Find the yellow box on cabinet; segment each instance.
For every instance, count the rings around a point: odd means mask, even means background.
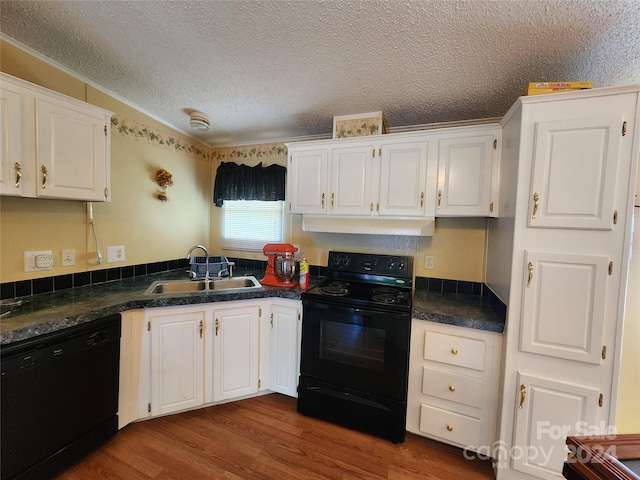
[[[387,132],[387,123],[382,111],[372,112],[352,115],[336,116],[333,117],[333,139],[383,134]]]
[[[589,81],[575,81],[571,82],[530,82],[528,86],[529,89],[551,88],[552,89],[589,89],[593,87],[593,82]]]
[[[542,94],[571,91],[576,91],[586,89],[591,89],[594,83],[590,81],[581,81],[579,82],[530,82],[527,89],[522,94],[522,96]]]

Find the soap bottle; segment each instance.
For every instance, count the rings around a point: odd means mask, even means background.
[[[309,265],[306,259],[307,258],[303,258],[299,266],[299,274],[300,272],[299,280],[299,284],[300,288],[304,289],[308,289],[309,275]]]

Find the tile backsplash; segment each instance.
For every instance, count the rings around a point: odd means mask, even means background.
[[[125,279],[184,268],[185,270],[189,270],[189,260],[185,258],[112,268],[85,272],[4,283],[0,284],[0,300],[24,297],[90,285]],[[234,258],[228,257],[229,261],[234,262],[236,271],[264,272],[266,268],[266,261],[258,260]],[[326,267],[310,266],[310,274],[314,276],[326,275]]]

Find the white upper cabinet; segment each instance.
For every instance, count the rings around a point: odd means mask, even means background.
[[[92,201],[110,201],[110,112],[77,100],[28,83],[2,73],[2,84],[0,122],[1,154],[0,194],[7,195]]]
[[[494,174],[497,174],[498,148],[500,133],[499,127],[488,131],[481,126],[479,129],[464,130],[454,135],[446,135],[439,139],[438,166],[437,216],[457,216],[461,217],[476,216],[497,216],[497,199],[493,198],[498,189],[494,187]]]
[[[336,215],[369,215],[373,213],[373,199],[372,195],[373,185],[373,145],[367,144],[349,147],[334,147],[331,151],[331,182],[330,213]]]
[[[414,132],[409,134],[382,135],[338,140],[288,144],[289,160],[288,186],[290,213],[313,214],[326,214],[338,216],[434,217],[435,203],[434,199],[436,160],[434,155],[429,155],[427,136],[424,132]],[[432,182],[430,192],[426,191],[430,178]],[[431,172],[429,162],[432,158]]]
[[[333,140],[287,144],[289,151],[288,191],[290,213],[361,217],[430,218],[437,216],[497,216],[498,172],[501,133],[498,125],[488,124],[475,126],[443,128],[405,133],[391,134]]]
[[[577,118],[565,120],[538,122],[535,127],[534,165],[530,201],[529,227],[592,229],[611,229],[613,225],[616,178],[621,140],[621,131],[624,120],[621,115],[599,118]]]
[[[328,162],[329,148],[323,148],[289,148],[288,187],[290,213],[321,214],[327,213],[328,171]]]
[[[3,81],[0,91],[0,195],[23,195],[24,182],[22,169],[24,162],[22,125],[23,121],[23,100],[20,88],[15,88],[9,83]]]
[[[379,167],[380,179],[376,183],[379,187],[379,200],[376,204],[375,208],[379,215],[390,216],[433,216],[434,206],[433,196],[427,192],[429,141],[417,141],[413,142],[405,140],[386,142],[381,147]]]

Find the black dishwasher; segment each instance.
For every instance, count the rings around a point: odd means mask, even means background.
[[[118,389],[121,321],[120,314],[104,318],[5,346],[0,351],[0,388],[1,406],[0,425],[1,455],[0,459],[1,479],[44,479],[52,477],[115,434],[118,428]]]

